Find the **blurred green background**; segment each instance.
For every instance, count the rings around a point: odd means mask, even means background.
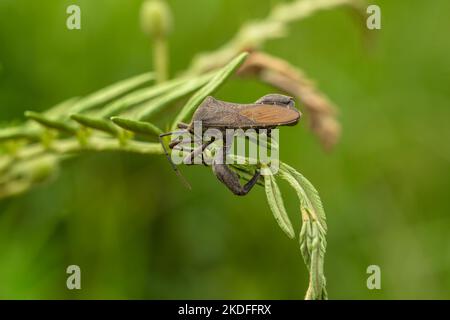
[[[281,131],[281,158],[307,176],[320,192],[328,218],[329,229],[326,268],[329,296],[333,299],[450,299],[450,225],[449,116],[450,43],[448,39],[450,2],[445,0],[425,1],[386,1],[373,1],[382,7],[382,28],[371,47],[366,45],[357,21],[344,9],[327,11],[291,25],[289,37],[270,42],[264,49],[303,69],[340,108],[343,136],[333,153],[325,153],[308,129],[306,121]],[[186,191],[163,157],[149,157],[125,154],[91,154],[64,161],[57,179],[24,195],[0,201],[0,299],[54,298],[197,298],[302,299],[307,287],[307,274],[296,241],[290,241],[278,227],[268,207],[263,188],[256,188],[246,197],[235,197],[217,181],[210,170],[201,166],[182,169],[194,187],[191,192]],[[152,69],[150,44],[139,28],[140,0],[46,1],[0,0],[0,122],[23,120],[24,110],[43,110],[70,97],[84,95],[116,81]],[[231,38],[245,21],[265,17],[277,1],[243,0],[169,0],[174,16],[174,29],[170,39],[172,76],[186,68],[197,52],[215,49]],[[252,80],[231,79],[216,95],[224,100],[250,102],[270,91],[269,87]],[[82,8],[82,31],[66,30],[66,6],[77,3]],[[69,291],[66,287],[66,267],[71,264],[80,265],[82,274],[82,291]],[[296,228],[301,225],[295,192],[283,185],[286,206]],[[379,264],[382,274],[382,289],[370,291],[366,286],[366,267]]]

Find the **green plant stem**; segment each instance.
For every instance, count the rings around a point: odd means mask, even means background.
[[[156,73],[156,79],[157,83],[161,83],[166,81],[169,77],[169,66],[168,49],[168,45],[166,37],[158,37],[153,41],[154,61],[154,66]]]

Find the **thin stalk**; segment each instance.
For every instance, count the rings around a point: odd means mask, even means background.
[[[156,79],[157,83],[161,83],[166,81],[169,77],[169,67],[168,46],[167,39],[164,37],[159,37],[154,40],[153,53],[154,51],[154,68],[156,72]]]

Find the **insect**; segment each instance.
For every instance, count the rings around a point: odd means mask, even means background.
[[[162,138],[177,133],[188,133],[195,136],[194,127],[195,122],[201,122],[202,126],[202,133],[209,129],[216,129],[223,133],[228,129],[267,129],[268,137],[271,130],[279,126],[291,126],[297,124],[300,118],[301,114],[295,107],[295,103],[292,97],[278,94],[269,94],[262,97],[252,104],[244,104],[232,103],[218,100],[210,96],[205,99],[197,109],[194,114],[190,124],[182,123],[178,124],[179,131],[164,133],[160,135],[160,141],[164,149],[166,155],[175,171],[189,187],[189,184],[184,179],[171,159]],[[211,164],[213,172],[219,180],[233,193],[240,196],[246,195],[258,181],[261,175],[260,171],[256,170],[254,175],[245,185],[241,185],[239,177],[222,159],[215,157]],[[192,163],[192,160],[203,153],[207,147],[216,140],[213,138],[194,149],[185,159],[184,163]],[[223,145],[222,157],[229,153],[231,145],[228,142]],[[173,141],[169,144],[169,148],[172,149],[182,142],[178,139]]]

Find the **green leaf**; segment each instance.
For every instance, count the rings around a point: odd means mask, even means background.
[[[309,222],[309,220],[303,220],[302,226],[301,229],[299,236],[299,241],[301,253],[305,264],[307,266],[308,270],[310,270],[311,258],[308,246],[308,238],[309,230],[307,229],[311,228],[311,226]]]
[[[148,122],[138,121],[130,119],[127,119],[119,117],[112,117],[111,120],[118,126],[124,129],[140,134],[148,135],[153,136],[158,136],[164,132],[161,129],[154,125]]]
[[[108,133],[114,136],[118,136],[120,133],[119,129],[112,124],[111,122],[104,119],[96,118],[79,114],[74,114],[70,116],[74,120],[84,126]]]
[[[290,220],[285,209],[281,193],[273,175],[264,176],[266,196],[267,196],[268,202],[274,216],[280,227],[287,235],[291,239],[295,237],[295,234]]]
[[[235,71],[244,61],[247,57],[249,53],[244,52],[231,61],[231,62],[220,70],[214,77],[211,81],[195,93],[189,100],[177,116],[175,120],[172,125],[172,130],[176,130],[178,123],[185,121],[194,111],[201,103],[206,97],[214,93]]]
[[[2,129],[0,131],[0,142],[11,140],[26,139],[32,141],[38,141],[40,138],[40,132],[34,128],[20,127],[12,127],[8,128]]]
[[[296,191],[301,201],[304,201],[303,205],[313,214],[320,223],[321,227],[326,231],[327,230],[326,217],[320,197],[318,192],[309,180],[308,180],[296,170],[288,165],[284,163],[280,162],[280,176],[289,182]],[[289,178],[290,175],[295,181]]]
[[[182,84],[188,81],[185,77],[180,79],[176,79],[157,85],[153,86],[149,88],[140,89],[126,95],[108,104],[101,110],[97,113],[95,115],[101,118],[107,118],[112,116],[117,115],[124,111],[128,110],[132,107],[139,104],[146,102],[146,101],[164,94],[173,90]]]
[[[311,260],[310,263],[310,272],[311,282],[312,286],[313,298],[317,299],[320,297],[322,286],[322,277],[323,271],[321,269],[323,258],[321,255],[320,246],[321,241],[316,221],[312,221],[308,223],[312,224],[311,225],[311,233],[307,235],[310,239],[310,248],[309,248]]]
[[[76,103],[79,99],[78,97],[74,97],[66,100],[58,104],[43,112],[44,113],[41,113],[47,117],[55,118],[59,118],[57,119],[63,118],[63,119],[67,117],[67,111],[71,109]]]
[[[107,87],[92,94],[78,101],[69,112],[73,113],[80,113],[86,111],[120,96],[154,79],[154,73],[145,73],[119,82]]]
[[[70,134],[76,134],[77,130],[75,127],[70,125],[63,121],[52,119],[41,114],[31,111],[26,111],[25,114],[26,117],[37,122],[43,126],[63,132]]]
[[[144,120],[148,119],[155,113],[171,103],[188,95],[206,84],[214,75],[210,73],[200,77],[191,79],[185,83],[167,94],[163,95],[156,99],[137,107],[136,112],[137,116],[136,118],[140,120]]]
[[[11,140],[18,140],[23,139],[31,141],[40,141],[42,134],[42,128],[33,122],[27,122],[20,126],[11,126],[3,128],[0,128],[0,142]],[[62,102],[42,113],[42,117],[49,119],[56,119],[61,118],[65,111],[76,102],[78,98],[72,98]]]
[[[324,232],[319,226],[318,221],[313,221],[308,219],[303,221],[302,229],[300,233],[300,246],[302,255],[310,275],[309,287],[305,299],[310,300],[327,299],[326,284],[326,279],[324,275],[324,261],[326,249],[326,241]]]
[[[326,284],[326,280],[324,274],[324,263],[326,248],[326,220],[325,215],[321,201],[317,191],[310,182],[293,168],[281,162],[280,164],[279,176],[285,180],[293,187],[297,194],[300,201],[300,206],[303,222],[299,237],[300,250],[305,263],[310,273],[310,284],[306,295],[306,299],[327,299]]]

